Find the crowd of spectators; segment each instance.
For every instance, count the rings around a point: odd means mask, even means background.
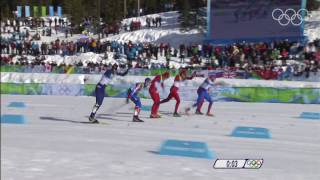
[[[169,68],[172,61],[185,64],[191,68],[196,67],[206,69],[213,69],[229,67],[249,72],[255,72],[265,79],[278,79],[281,73],[285,79],[288,75],[294,75],[298,76],[304,74],[308,77],[311,72],[315,73],[319,70],[320,64],[320,39],[304,44],[295,42],[283,41],[276,41],[269,43],[246,43],[246,42],[223,46],[219,46],[210,44],[182,44],[177,47],[173,47],[168,43],[162,43],[158,44],[150,43],[135,43],[130,41],[125,43],[113,41],[103,41],[85,36],[73,41],[62,40],[58,39],[50,42],[38,41],[42,36],[38,33],[31,36],[29,31],[20,31],[19,25],[28,26],[47,26],[41,20],[31,19],[28,21],[7,21],[1,31],[11,36],[1,37],[1,44],[0,48],[1,54],[1,64],[12,64],[12,58],[17,55],[21,56],[19,64],[24,64],[28,62],[24,60],[27,54],[36,57],[40,66],[45,59],[47,55],[54,55],[69,56],[81,53],[92,52],[101,54],[105,54],[106,59],[112,58],[116,60],[126,57],[128,65],[138,68],[150,68],[152,63],[151,60],[165,59],[165,63],[160,66]],[[147,27],[155,26],[156,27],[161,26],[161,17],[152,18],[147,17]],[[61,18],[56,18],[48,24],[54,23],[54,26],[65,27],[66,21]],[[118,28],[118,25],[110,26],[105,25],[102,29],[108,33]],[[83,26],[90,27],[93,22],[90,18],[83,21]],[[286,62],[290,60],[295,60],[297,65],[290,65]],[[112,52],[113,57],[108,57],[108,52]],[[100,67],[99,63],[90,65]],[[276,64],[276,61],[281,63]]]
[[[54,17],[46,17],[48,18],[42,17],[24,17],[26,18],[22,18],[8,19],[6,20],[1,22],[1,33],[14,33],[18,34],[23,33],[21,34],[25,33],[21,31],[21,27],[24,27],[28,33],[30,29],[31,30],[37,30],[41,28],[43,31],[38,33],[42,33],[42,36],[46,35],[47,36],[51,36],[52,32],[52,30],[55,30],[56,35],[59,31],[67,34],[71,34],[73,33],[73,29],[72,24],[69,23],[66,18]]]
[[[156,28],[161,27],[162,23],[162,17],[160,16],[155,17],[147,16],[145,20],[146,24],[145,28]],[[136,20],[131,20],[130,22],[126,23],[123,24],[123,29],[126,31],[133,31],[138,30],[143,28],[142,26],[142,22],[138,19]]]
[[[197,66],[198,67],[215,69],[225,67],[232,67],[250,72],[251,71],[259,71],[261,76],[265,79],[275,79],[284,69],[278,67],[287,66],[286,71],[291,72],[296,75],[300,75],[303,72],[316,72],[319,70],[320,58],[320,43],[319,39],[304,46],[298,43],[291,43],[287,41],[269,43],[249,44],[237,44],[229,46],[213,46],[209,44],[194,44],[188,45],[182,44],[177,48],[172,47],[168,44],[162,43],[158,45],[151,43],[133,43],[129,41],[128,43],[110,42],[108,41],[102,42],[96,39],[84,38],[77,41],[66,41],[57,39],[56,41],[48,43],[43,42],[39,44],[35,42],[25,41],[16,41],[9,43],[1,43],[1,53],[9,55],[10,58],[16,55],[30,55],[44,58],[37,58],[45,60],[45,55],[55,55],[68,56],[80,53],[92,52],[101,54],[105,53],[106,59],[112,58],[117,60],[122,57],[126,57],[128,64],[133,65],[137,68],[145,68],[150,67],[152,59],[158,60],[160,57],[166,60],[164,67],[169,67],[171,61],[179,61],[191,67]],[[294,60],[304,65],[288,66],[287,60]],[[8,63],[10,62],[9,58],[5,59],[3,55],[1,61]],[[108,52],[112,52],[114,57],[108,57]],[[275,64],[276,60],[280,61],[280,64]]]

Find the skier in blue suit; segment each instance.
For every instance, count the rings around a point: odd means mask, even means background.
[[[118,65],[114,64],[110,69],[106,70],[106,71],[102,76],[100,80],[96,86],[95,92],[96,102],[93,108],[89,118],[89,121],[93,123],[98,123],[100,122],[96,119],[95,118],[96,113],[102,104],[103,101],[105,96],[105,89],[108,84],[110,84],[110,83],[112,79],[115,75],[125,76],[128,72],[130,68],[129,68],[124,72],[122,73],[118,72]]]

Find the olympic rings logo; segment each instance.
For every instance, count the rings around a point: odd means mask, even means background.
[[[300,9],[297,11],[291,8],[284,11],[282,9],[278,8],[277,8],[272,11],[272,16],[273,20],[278,21],[281,26],[286,26],[290,24],[290,23],[294,26],[300,26],[303,22],[303,17],[304,15],[308,15],[308,10],[304,9]]]
[[[62,95],[70,95],[71,94],[71,90],[66,86],[62,85],[59,87],[59,93]]]
[[[263,163],[263,160],[249,160],[245,163],[251,168],[257,169],[261,167]]]

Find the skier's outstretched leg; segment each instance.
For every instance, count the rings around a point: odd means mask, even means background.
[[[173,98],[175,98],[176,102],[174,113],[174,115],[173,113],[174,117],[178,117],[182,116],[178,113],[178,109],[180,104],[180,98],[178,92],[174,92],[173,94]]]
[[[201,108],[202,106],[204,101],[204,97],[203,92],[204,89],[199,88],[197,91],[198,96],[196,102],[197,103],[194,103],[191,107],[187,107],[185,110],[185,113],[188,114],[189,114],[189,112],[191,109],[196,108],[196,114],[200,114],[200,115],[204,113],[201,112]]]
[[[210,116],[214,116],[214,115],[210,113],[213,103],[213,101],[211,97],[207,91],[205,93],[205,97],[204,95],[205,99],[209,102],[208,111],[207,109],[207,114],[205,115]]]
[[[198,89],[198,97],[196,105],[197,106],[196,113],[197,114],[198,114],[202,115],[203,113],[201,112],[201,108],[203,104],[205,96],[205,90],[203,89]]]
[[[98,123],[98,120],[96,119],[95,118],[96,113],[102,104],[103,101],[105,96],[105,86],[98,84],[95,90],[96,101],[95,105],[94,105],[91,113],[89,119],[89,121],[94,123]]]

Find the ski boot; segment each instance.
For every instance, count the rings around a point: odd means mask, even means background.
[[[214,115],[210,113],[208,113],[205,115],[212,117],[214,117]]]
[[[186,115],[190,115],[190,113],[189,113],[191,109],[192,108],[187,107],[189,108],[185,108],[185,113]]]
[[[194,113],[198,115],[202,115],[204,114],[200,111],[198,110]]]
[[[173,115],[173,117],[180,117],[182,116],[178,113],[176,111]]]
[[[150,118],[160,118],[162,117],[158,114],[152,114],[151,113]]]
[[[94,123],[99,123],[99,121],[93,117],[90,116],[89,118],[89,122]]]
[[[133,120],[131,121],[136,122],[145,122],[142,120],[137,116],[133,116]]]

